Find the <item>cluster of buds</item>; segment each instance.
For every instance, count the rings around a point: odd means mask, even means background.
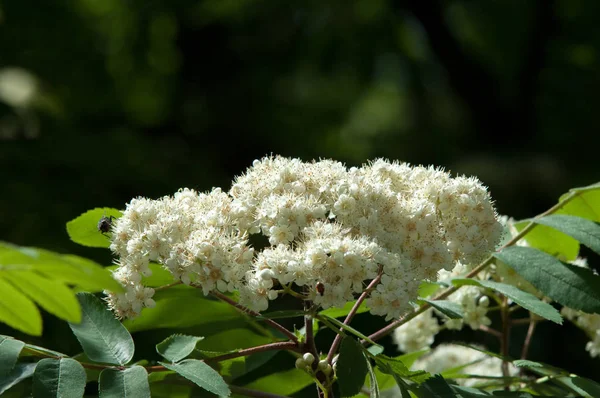
[[[318,372],[322,372],[327,378],[332,374],[333,369],[329,362],[325,359],[318,361],[316,368],[312,368],[316,360],[313,354],[307,352],[303,356],[298,358],[295,363],[296,368],[314,376]]]

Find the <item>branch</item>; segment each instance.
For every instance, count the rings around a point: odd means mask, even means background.
[[[479,328],[480,330],[484,332],[495,336],[500,340],[502,339],[502,332],[484,325],[480,325]]]
[[[502,364],[502,373],[504,377],[509,377],[509,372],[508,362],[506,359],[509,354],[510,330],[511,326],[510,319],[510,315],[508,311],[508,298],[504,296],[501,310],[502,326],[502,337],[500,340],[501,349],[501,353],[503,357]],[[508,389],[508,384],[505,384],[505,388]]]
[[[521,359],[526,359],[534,331],[537,323],[535,320],[531,319],[529,325],[527,333],[522,350],[521,355]]]
[[[383,268],[382,266],[379,266],[379,271],[377,277],[371,281],[371,282],[359,297],[344,321],[344,325],[349,325],[349,324],[358,310],[360,306],[367,296],[380,281],[382,276]],[[336,336],[327,356],[327,361],[331,364],[336,351],[342,339],[342,335],[338,333]],[[340,333],[342,330],[340,328]]]
[[[287,342],[279,342],[271,343],[263,345],[240,350],[239,351],[225,354],[203,359],[204,362],[219,362],[225,360],[244,356],[248,356],[257,353],[275,350],[287,350],[298,351],[298,345],[293,342],[289,341]]]
[[[271,319],[263,318],[260,313],[253,311],[242,305],[241,305],[230,298],[221,293],[217,291],[212,291],[211,294],[216,297],[225,302],[233,306],[237,309],[244,313],[248,314],[255,317],[259,317],[272,327],[278,330],[288,337],[292,341],[297,344],[299,343],[298,338],[290,331],[286,328],[280,324]]]

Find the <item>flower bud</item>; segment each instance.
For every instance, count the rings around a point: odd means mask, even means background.
[[[488,307],[489,305],[489,298],[487,296],[483,296],[479,299],[478,304],[479,306]]]
[[[318,365],[318,369],[322,372],[327,376],[329,376],[332,372],[332,368],[331,366],[326,359],[319,361]]]
[[[303,356],[303,358],[307,365],[312,365],[315,359],[313,355],[313,354],[306,352]]]
[[[330,366],[327,360],[325,358],[324,360],[320,360],[318,364],[318,369],[322,371],[323,371],[328,367]]]

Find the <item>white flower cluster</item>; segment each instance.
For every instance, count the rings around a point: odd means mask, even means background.
[[[134,199],[128,204],[123,216],[113,223],[111,250],[119,256],[119,267],[113,274],[114,278],[126,287],[127,293],[121,294],[108,293],[108,302],[118,316],[130,318],[138,315],[143,306],[153,307],[152,297],[154,290],[142,286],[142,276],[150,276],[149,262],[157,262],[163,265],[173,274],[174,278],[188,284],[192,283],[201,287],[206,295],[215,288],[222,292],[231,291],[240,287],[246,272],[251,269],[254,252],[247,244],[247,239],[236,230],[228,214],[232,199],[218,188],[207,194],[199,194],[191,190],[185,189],[178,192],[172,197],[167,197],[157,200],[151,200],[142,198]],[[129,293],[130,289],[139,293],[134,296]]]
[[[433,344],[435,335],[439,332],[440,328],[437,319],[433,314],[431,309],[420,314],[408,322],[395,329],[392,336],[395,344],[398,345],[399,350],[406,353],[417,351],[429,347]]]
[[[482,376],[481,380],[476,377],[461,378],[457,377],[454,379],[458,385],[469,387],[475,387],[489,383],[489,377],[502,377],[502,360],[496,357],[489,356],[482,352],[475,349],[455,344],[440,344],[430,352],[424,356],[416,360],[410,370],[423,370],[433,374],[438,374],[452,369],[452,374],[460,373],[466,375]],[[381,397],[392,398],[401,396],[399,388],[397,385],[390,389],[381,392]],[[517,376],[519,371],[513,364],[508,364],[509,376]]]
[[[268,157],[255,161],[245,174],[237,178],[228,194],[218,189],[206,194],[185,190],[159,200],[135,199],[129,204],[122,217],[114,222],[112,249],[119,257],[120,267],[114,276],[128,288],[141,289],[141,276],[147,274],[149,261],[157,262],[169,269],[177,280],[202,287],[205,294],[216,288],[221,292],[239,290],[241,304],[261,312],[284,290],[305,287],[299,292],[322,307],[342,306],[364,287],[382,269],[382,280],[366,302],[372,313],[396,319],[410,309],[409,300],[415,299],[419,282],[424,279],[434,279],[440,269],[452,269],[457,262],[468,264],[479,261],[493,250],[502,232],[487,190],[477,179],[463,177],[451,178],[449,174],[437,169],[378,160],[362,167],[347,169],[343,164],[328,160],[309,163],[281,157]],[[151,305],[151,293],[132,304],[129,296],[110,294],[109,301],[119,316],[135,316],[143,306]],[[253,234],[263,234],[271,245],[254,253],[247,240]]]
[[[585,348],[589,353],[592,358],[600,356],[600,314],[591,314],[565,307],[561,308],[561,314],[566,318],[574,323],[587,334],[590,339]]]
[[[482,352],[468,347],[454,344],[441,344],[424,357],[418,359],[412,366],[411,370],[424,370],[433,374],[438,374],[446,370],[452,369],[456,369],[463,366],[458,373],[488,377],[502,377],[502,373],[501,366],[503,361],[499,358],[489,356]],[[457,378],[456,382],[461,385],[468,387],[472,387],[482,382],[486,382],[490,380],[480,380],[470,377],[468,378]],[[518,369],[513,365],[509,363],[509,375],[514,376],[518,375]]]
[[[491,322],[487,315],[489,304],[489,299],[485,294],[485,289],[477,286],[464,286],[450,295],[447,299],[460,305],[463,313],[463,319],[446,319],[444,325],[447,329],[454,330],[461,330],[466,323],[473,330],[477,330],[482,326],[489,326]],[[438,276],[438,281],[447,281],[453,278],[464,277],[468,270],[468,267],[459,262],[452,271],[440,270]],[[481,271],[475,278],[487,279],[488,274]]]

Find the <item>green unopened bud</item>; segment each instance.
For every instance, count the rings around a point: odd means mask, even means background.
[[[489,298],[486,296],[484,296],[480,298],[478,302],[479,306],[488,307],[489,305]]]
[[[315,359],[313,355],[313,354],[306,352],[303,356],[303,358],[307,365],[312,365]]]
[[[332,367],[331,366],[328,362],[327,360],[320,360],[318,364],[318,369],[322,372],[327,376],[329,376],[330,375],[332,371]]]

